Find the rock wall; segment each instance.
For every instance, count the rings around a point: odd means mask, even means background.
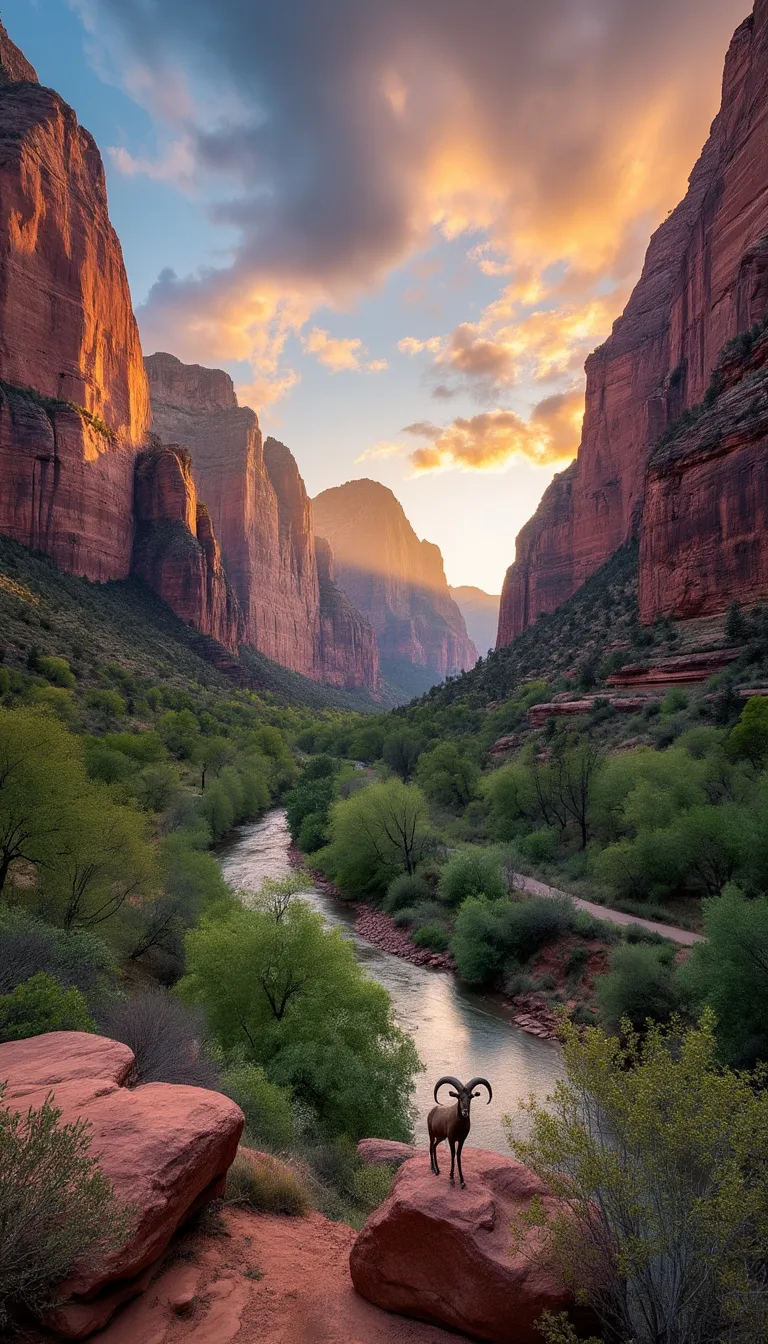
[[[721,389],[711,406],[656,450],[649,465],[640,554],[639,601],[641,621],[650,622],[660,616],[697,617],[723,613],[733,601],[752,603],[768,599],[768,332],[741,358],[732,355],[718,372],[712,390]]]
[[[109,220],[103,165],[92,136],[79,125],[72,109],[54,92],[39,85],[34,71],[0,25],[0,336],[0,380],[3,392],[0,421],[0,531],[25,544],[47,551],[62,568],[99,580],[126,577],[131,562],[133,457],[149,423],[148,390],[120,245]]]
[[[320,600],[319,657],[323,681],[327,684],[349,689],[368,689],[376,692],[379,684],[379,662],[375,634],[372,626],[354,607],[335,581],[333,556],[328,542],[321,538],[315,538]]]
[[[475,586],[467,585],[459,587],[449,587],[449,593],[464,617],[468,635],[482,656],[495,645],[500,601],[500,594],[492,595]]]
[[[478,653],[468,636],[463,616],[450,596],[438,547],[417,537],[393,493],[379,483],[364,478],[325,491],[313,500],[315,532],[329,541],[335,559],[337,582],[355,608],[364,614],[374,628],[380,657],[431,669],[440,679],[474,666]]]
[[[537,512],[517,537],[516,559],[507,574],[503,590],[497,644],[506,645],[542,613],[554,610],[639,528],[643,509],[646,470],[651,452],[670,421],[701,400],[724,343],[763,317],[768,309],[768,175],[768,0],[756,0],[754,12],[736,31],[725,62],[722,105],[701,156],[691,175],[687,196],[653,235],[639,282],[608,340],[587,359],[586,407],[581,446],[575,463],[553,480]]]
[[[226,576],[208,511],[198,499],[188,451],[180,446],[158,444],[142,452],[136,462],[135,491],[136,530],[132,569],[181,619],[236,653],[244,634],[244,624],[239,604]]]

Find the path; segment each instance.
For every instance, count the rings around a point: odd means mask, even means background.
[[[691,946],[704,940],[703,935],[660,922],[638,917],[569,895],[536,879],[514,872],[513,881],[515,888],[532,895],[555,898],[565,898],[573,901],[574,905],[597,919],[623,926],[638,925],[682,946]]]

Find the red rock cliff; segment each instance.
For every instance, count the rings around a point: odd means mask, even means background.
[[[517,537],[516,560],[505,577],[497,645],[507,644],[542,612],[553,611],[640,527],[649,455],[668,424],[702,398],[723,344],[768,312],[768,259],[764,243],[768,222],[768,0],[757,0],[754,13],[737,29],[726,58],[722,105],[701,156],[692,173],[686,197],[652,237],[641,277],[610,338],[587,361],[586,407],[582,440],[576,462],[553,480],[537,512]]]
[[[329,543],[318,536],[315,540],[320,599],[319,659],[324,683],[350,689],[367,689],[376,692],[379,682],[379,661],[374,630],[335,582],[334,560]]]
[[[244,623],[239,605],[225,573],[207,509],[197,498],[189,453],[179,445],[157,445],[141,453],[136,462],[135,495],[136,535],[132,568],[182,620],[215,639],[231,651],[236,653],[244,632]]]
[[[386,660],[409,663],[433,670],[439,679],[474,666],[478,654],[467,634],[463,616],[449,594],[439,548],[417,538],[393,492],[378,483],[364,478],[322,492],[313,502],[315,533],[328,539],[335,559],[337,583],[357,609],[366,616],[374,628],[380,656]]]
[[[119,242],[109,220],[103,166],[93,139],[79,124],[72,109],[54,92],[37,84],[36,73],[0,27],[0,345],[0,379],[4,385],[0,418],[0,531],[50,554],[61,567],[97,580],[124,577],[129,569],[132,541],[133,458],[149,422],[148,390]]]

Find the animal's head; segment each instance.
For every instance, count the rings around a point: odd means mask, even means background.
[[[434,1087],[434,1100],[438,1101],[438,1092],[442,1085],[451,1085],[449,1095],[456,1099],[459,1113],[464,1119],[469,1119],[470,1113],[471,1100],[480,1095],[476,1088],[482,1086],[488,1090],[488,1105],[492,1099],[492,1091],[490,1083],[482,1077],[475,1077],[465,1085],[453,1076],[447,1075],[440,1078]]]

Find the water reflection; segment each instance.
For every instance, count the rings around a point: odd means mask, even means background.
[[[442,1073],[452,1073],[465,1080],[474,1075],[485,1075],[493,1085],[494,1099],[489,1107],[479,1100],[473,1106],[471,1143],[501,1152],[508,1151],[500,1118],[506,1113],[516,1115],[518,1103],[532,1092],[543,1098],[563,1071],[559,1048],[510,1026],[494,1006],[460,988],[450,974],[416,967],[374,947],[355,933],[353,913],[324,893],[310,888],[303,897],[322,913],[329,925],[339,926],[354,943],[356,955],[370,975],[386,987],[392,997],[398,1022],[414,1039],[426,1072],[418,1078],[416,1099],[420,1114],[416,1131],[417,1141],[426,1142],[426,1114],[432,1104],[433,1083]],[[276,809],[258,822],[241,829],[237,839],[219,855],[225,879],[236,889],[257,890],[265,877],[281,878],[290,872],[288,853],[289,839],[284,810]],[[522,1117],[515,1124],[522,1130]]]

